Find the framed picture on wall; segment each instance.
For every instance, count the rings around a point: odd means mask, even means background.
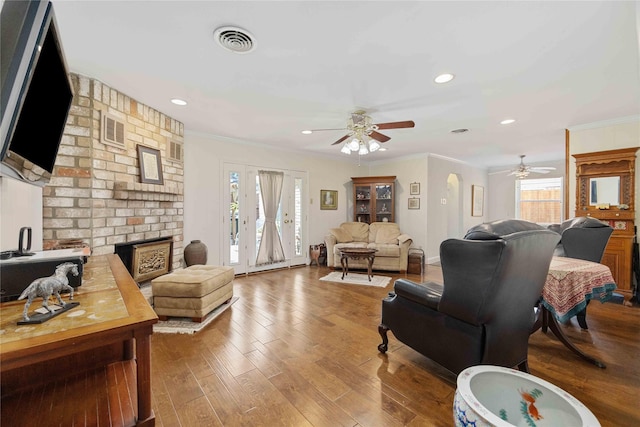
[[[408,201],[408,209],[420,209],[420,198],[409,198]]]
[[[337,208],[338,191],[334,190],[321,190],[320,199],[320,210],[336,210]]]
[[[138,157],[140,169],[140,179],[141,183],[160,184],[162,186],[163,182],[162,166],[161,159],[161,154],[159,150],[141,145],[137,145]]]
[[[477,217],[483,216],[484,192],[484,187],[476,185],[472,185],[472,216]]]
[[[410,184],[410,195],[419,195],[420,193],[420,183],[416,182]]]

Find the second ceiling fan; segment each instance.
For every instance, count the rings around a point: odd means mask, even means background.
[[[498,171],[488,173],[491,175],[509,172],[508,176],[509,175],[516,175],[517,178],[520,179],[527,177],[531,173],[537,173],[546,174],[553,170],[557,169],[554,167],[535,167],[524,164],[524,157],[527,155],[520,155],[520,164],[516,167],[512,169],[508,170]]]

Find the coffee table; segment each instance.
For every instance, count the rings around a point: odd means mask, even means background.
[[[341,256],[340,260],[342,268],[342,280],[348,273],[348,259],[350,258],[355,260],[358,259],[368,259],[367,271],[368,275],[368,280],[371,281],[372,273],[372,265],[375,258],[375,254],[377,251],[377,249],[360,248],[342,248],[338,250],[340,250]]]

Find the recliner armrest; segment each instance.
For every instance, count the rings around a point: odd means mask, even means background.
[[[396,279],[394,286],[394,292],[399,296],[410,300],[434,310],[437,310],[443,290],[443,285],[432,282],[427,282],[419,284],[405,279]]]

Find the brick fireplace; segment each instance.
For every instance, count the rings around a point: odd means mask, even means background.
[[[172,247],[169,271],[180,266],[183,252],[183,164],[181,159],[171,159],[176,144],[182,144],[184,132],[183,124],[160,112],[135,100],[97,80],[76,74],[71,74],[75,94],[51,181],[43,190],[43,245],[45,249],[53,248],[68,241],[81,241],[90,247],[94,255],[114,253],[117,245],[141,241],[172,240]],[[136,144],[160,150],[164,181],[162,185],[141,183]],[[102,118],[105,113],[123,123],[126,136],[122,145],[118,146],[104,142],[101,133]]]

